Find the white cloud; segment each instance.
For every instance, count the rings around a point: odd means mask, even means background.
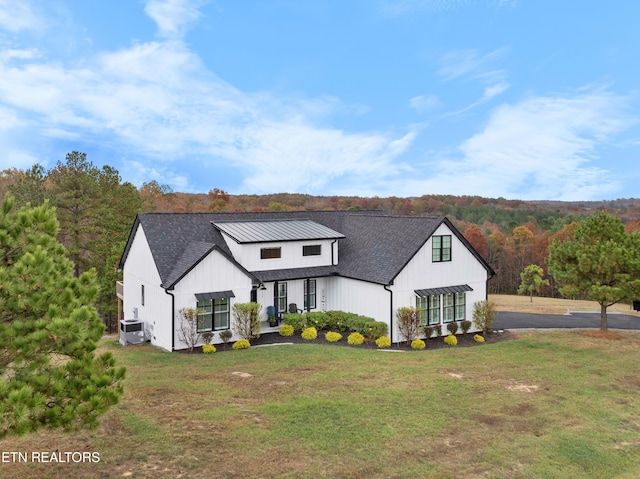
[[[483,55],[475,49],[467,50],[458,50],[445,53],[440,60],[441,66],[437,72],[438,76],[442,77],[446,82],[463,76],[482,77],[487,77],[494,78],[497,76],[503,76],[503,71],[490,71],[488,68],[490,64],[504,56],[508,51],[508,47],[503,47]]]
[[[179,37],[183,35],[186,29],[196,22],[201,16],[199,9],[204,3],[200,0],[148,0],[145,7],[145,13],[155,21],[157,25],[159,35],[165,37]]]
[[[409,101],[409,107],[419,112],[426,112],[431,111],[441,106],[441,103],[438,97],[434,95],[422,95],[411,98]]]
[[[30,4],[25,0],[0,0],[0,29],[6,30],[10,32],[14,33],[26,30],[39,30],[43,28],[45,24],[44,19],[35,12]]]
[[[472,194],[529,199],[551,198],[563,200],[600,199],[619,187],[604,165],[598,165],[598,147],[628,126],[630,119],[626,112],[627,98],[603,91],[591,91],[556,97],[534,97],[513,105],[504,105],[494,110],[485,128],[461,144],[459,158],[446,158],[431,162],[429,169],[438,173],[427,179],[408,182],[404,187],[413,194],[435,193]]]
[[[307,99],[275,97],[267,92],[245,93],[224,82],[204,67],[200,58],[188,49],[177,34],[197,17],[197,2],[151,0],[147,4],[146,12],[157,22],[161,40],[138,43],[118,51],[106,52],[70,66],[49,60],[34,50],[0,51],[0,108],[4,107],[4,116],[29,125],[29,133],[43,139],[91,141],[104,144],[137,162],[125,167],[122,176],[140,184],[147,175],[182,191],[192,190],[199,185],[187,183],[189,176],[193,183],[206,181],[185,173],[199,163],[203,170],[234,167],[242,171],[244,186],[255,192],[283,188],[293,191],[316,191],[337,177],[355,175],[363,179],[391,174],[398,170],[391,161],[404,152],[413,139],[414,134],[350,133],[328,126],[319,127],[316,122],[335,112],[352,109],[331,96]],[[181,164],[186,158],[190,162],[186,167]]]

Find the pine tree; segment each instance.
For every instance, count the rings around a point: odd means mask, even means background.
[[[96,345],[104,332],[104,327],[93,305],[98,293],[95,270],[91,270],[75,277],[73,263],[66,257],[64,247],[57,241],[58,225],[54,209],[45,201],[43,205],[36,207],[25,206],[16,211],[13,198],[6,195],[0,213],[0,364],[0,437],[34,431],[42,427],[71,430],[84,427],[95,427],[99,416],[110,406],[117,403],[122,392],[123,368],[116,368],[111,353],[95,356]]]
[[[562,294],[567,297],[582,296],[598,302],[600,306],[601,330],[607,330],[607,307],[622,301],[636,299],[640,293],[640,235],[636,233],[627,233],[620,219],[602,211],[586,220],[576,228],[572,238],[555,240],[549,247],[548,269],[555,279]]]

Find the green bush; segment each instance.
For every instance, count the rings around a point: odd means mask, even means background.
[[[344,332],[349,330],[348,322],[349,324],[348,316],[351,314],[341,311],[327,311],[327,327],[331,329],[337,329]]]
[[[248,303],[236,303],[232,306],[232,310],[235,320],[233,323],[233,330],[237,337],[248,340],[260,337],[261,321],[260,321],[262,305],[254,302],[250,302]]]
[[[231,346],[235,350],[247,349],[250,348],[250,342],[246,339],[242,339],[237,341]]]
[[[452,346],[456,346],[458,341],[455,335],[449,335],[444,338],[444,342],[449,345]]]
[[[301,331],[307,326],[306,321],[307,320],[306,316],[300,313],[292,313],[288,314],[284,314],[283,319],[284,323],[293,326],[295,331]]]
[[[436,329],[432,326],[426,325],[422,327],[424,335],[427,339],[431,338],[435,330]]]
[[[326,341],[331,342],[337,342],[341,340],[343,335],[337,332],[330,331],[325,334],[325,337]]]
[[[228,343],[231,338],[233,334],[231,330],[224,330],[219,333],[219,335],[221,340],[226,344]]]
[[[348,344],[353,345],[359,345],[363,344],[364,340],[365,339],[363,335],[357,332],[350,333],[347,339]]]
[[[460,326],[463,333],[463,334],[467,334],[470,329],[472,325],[472,322],[467,320],[463,320],[465,321],[461,321]]]
[[[436,333],[436,337],[438,337],[442,336],[442,324],[439,324],[434,326],[434,330]]]
[[[308,327],[303,330],[301,335],[303,339],[308,340],[315,340],[317,337],[317,329],[314,327]]]
[[[289,324],[283,324],[279,329],[279,334],[284,337],[289,337],[294,335],[295,330],[293,326]]]
[[[473,304],[473,315],[474,321],[478,329],[485,333],[491,330],[493,322],[497,314],[497,311],[494,303],[490,301],[480,301]]]
[[[323,312],[319,312],[310,312],[306,313],[306,326],[310,327],[311,326],[315,327],[318,330],[326,329],[328,324],[329,320],[327,313]]]
[[[414,349],[420,350],[425,349],[426,345],[426,344],[423,340],[419,339],[416,339],[411,342],[411,348]]]
[[[480,343],[486,342],[485,341],[484,337],[478,334],[477,334],[475,335],[474,336],[474,341]]]
[[[391,339],[385,336],[381,336],[375,340],[376,344],[378,348],[389,348],[391,345]]]
[[[202,347],[202,351],[204,354],[208,354],[215,353],[216,351],[216,349],[214,345],[210,344],[204,344]]]
[[[378,321],[370,321],[365,327],[365,332],[360,331],[366,338],[374,340],[380,337],[386,336],[388,333],[388,326],[386,323]]]
[[[448,332],[452,335],[455,335],[457,332],[459,328],[458,322],[452,322],[447,324],[447,328]]]

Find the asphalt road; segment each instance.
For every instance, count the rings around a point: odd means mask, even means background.
[[[567,329],[574,328],[581,329],[600,328],[600,313],[573,312],[569,314],[561,315],[503,312],[499,312],[494,321],[493,329],[545,329],[558,328]],[[608,313],[608,329],[617,329],[640,330],[640,318],[629,315],[614,313]]]

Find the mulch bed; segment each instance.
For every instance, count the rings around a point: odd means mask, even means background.
[[[260,338],[251,341],[251,346],[262,346],[274,344],[291,343],[298,344],[316,344],[330,346],[339,346],[357,348],[378,349],[374,341],[366,341],[361,345],[348,345],[347,340],[348,334],[340,333],[344,335],[340,341],[331,343],[325,340],[324,336],[325,332],[321,330],[315,340],[304,340],[299,333],[292,336],[286,337],[282,336],[278,333],[267,333],[261,334]],[[517,337],[515,333],[507,331],[494,331],[486,335],[484,343],[475,342],[473,338],[476,333],[471,333],[456,335],[458,342],[457,347],[464,347],[481,346],[484,344],[490,344],[513,339]],[[425,351],[451,347],[444,342],[444,337],[427,339]],[[394,344],[388,349],[395,350],[414,351],[405,342]],[[218,352],[228,351],[232,350],[232,342],[225,344],[214,344]],[[201,353],[203,349],[199,347],[194,349],[193,353]],[[178,352],[188,353],[188,350],[182,350]]]

